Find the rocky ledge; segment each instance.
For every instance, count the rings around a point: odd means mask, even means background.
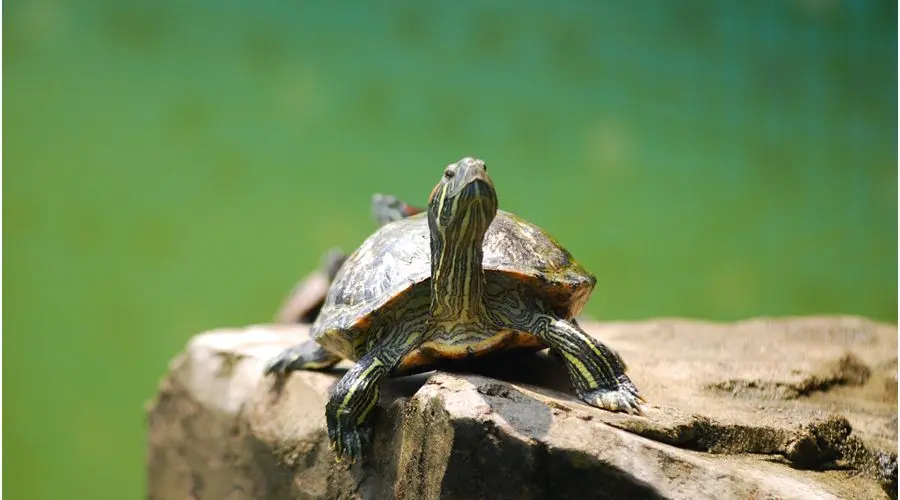
[[[573,395],[563,366],[547,354],[511,354],[458,367],[453,373],[433,372],[386,381],[377,413],[373,455],[357,465],[337,463],[328,447],[323,412],[329,389],[348,365],[326,372],[298,372],[281,385],[261,375],[264,360],[307,336],[307,325],[265,325],[209,332],[196,336],[172,363],[149,410],[148,486],[150,499],[336,498],[505,498],[514,499],[559,498],[897,498],[897,327],[850,316],[753,320],[727,324],[672,319],[630,323],[581,322],[586,331],[617,349],[628,363],[630,375],[649,402],[642,417],[610,413],[584,405]]]

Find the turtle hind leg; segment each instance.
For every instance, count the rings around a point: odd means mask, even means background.
[[[264,372],[268,374],[277,374],[282,375],[291,371],[302,370],[320,370],[329,368],[339,362],[343,358],[328,351],[312,339],[285,350],[267,362]]]
[[[574,323],[545,314],[535,313],[523,318],[517,318],[515,328],[533,334],[547,344],[562,357],[579,398],[592,406],[616,412],[626,412],[632,414],[642,414],[640,404],[644,400],[635,386],[625,372],[625,366],[621,358],[617,353],[586,333]]]

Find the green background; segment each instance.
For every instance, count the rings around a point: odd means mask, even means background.
[[[372,231],[368,202],[373,191],[390,192],[421,205],[446,164],[468,155],[482,156],[490,165],[502,206],[549,229],[599,280],[587,312],[604,320],[686,315],[727,321],[759,315],[846,313],[897,321],[897,9],[895,1],[666,1],[451,2],[152,1],[11,0],[4,3],[3,299],[4,491],[11,498],[139,498],[144,495],[144,402],[151,398],[168,362],[194,333],[213,327],[268,321],[295,281],[317,266],[321,253],[336,245],[350,250]]]

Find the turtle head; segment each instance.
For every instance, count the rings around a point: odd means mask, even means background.
[[[498,203],[497,195],[493,183],[487,173],[487,168],[483,160],[467,157],[447,166],[440,181],[433,190],[429,198],[429,224],[442,232],[452,227],[461,232],[484,235],[496,214]]]
[[[493,184],[482,160],[468,157],[448,166],[429,197],[428,222],[430,233],[431,259],[431,312],[433,320],[449,329],[456,323],[476,321],[484,316],[484,295],[485,281],[482,267],[484,238],[497,212],[498,200]]]

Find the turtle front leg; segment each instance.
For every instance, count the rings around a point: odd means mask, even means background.
[[[390,335],[361,358],[341,379],[334,388],[326,407],[326,418],[329,438],[333,449],[338,459],[347,458],[352,464],[362,458],[370,443],[374,426],[370,417],[379,397],[378,383],[390,373],[403,357],[421,344],[423,336],[419,331],[408,333],[397,332]]]
[[[620,411],[635,414],[642,414],[640,403],[644,401],[636,387],[625,372],[625,367],[619,355],[583,331],[575,323],[544,314],[535,314],[517,321],[514,328],[535,335],[562,357],[577,393],[581,399],[592,406],[612,411]]]
[[[380,359],[377,352],[371,352],[362,358],[341,379],[335,387],[326,406],[326,419],[329,439],[331,446],[339,460],[346,457],[352,463],[362,458],[364,450],[368,448],[373,430],[373,426],[369,417],[379,397],[378,384],[389,371],[385,360]]]
[[[291,371],[300,370],[320,370],[329,368],[341,360],[340,356],[330,352],[313,340],[307,341],[285,350],[267,362],[264,370],[266,374],[274,374],[283,375]]]

